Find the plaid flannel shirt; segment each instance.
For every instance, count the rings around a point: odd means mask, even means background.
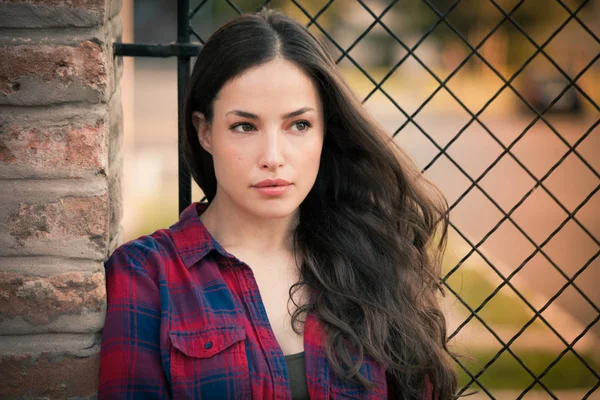
[[[106,262],[107,312],[102,338],[98,398],[157,399],[291,399],[290,384],[284,356],[271,328],[251,268],[220,247],[198,217],[206,208],[205,204],[193,203],[181,215],[180,220],[169,229],[164,229],[125,244],[118,248]],[[385,368],[366,356],[360,372],[377,386],[370,390],[343,381],[334,374],[324,352],[324,332],[317,318],[309,314],[305,322],[304,339],[307,385],[311,399],[383,399],[388,397]]]

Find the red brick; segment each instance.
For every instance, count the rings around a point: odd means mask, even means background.
[[[25,1],[21,0],[5,0],[5,2],[10,3],[26,3],[40,6],[53,7],[78,8],[84,8],[99,11],[103,10],[106,0],[29,0]]]
[[[0,135],[0,163],[22,166],[38,171],[41,176],[49,174],[61,174],[56,168],[68,168],[69,172],[64,172],[60,175],[71,177],[81,177],[86,172],[97,173],[105,168],[104,153],[104,139],[106,135],[106,124],[104,119],[100,119],[90,123],[65,124],[57,126],[42,126],[33,128],[14,123],[5,127]]]
[[[94,240],[107,237],[108,233],[110,213],[109,208],[108,194],[100,196],[88,197],[65,197],[56,202],[41,204],[21,204],[19,210],[9,217],[9,233],[20,245],[24,245],[26,241],[37,239],[64,239],[72,237],[84,237]]]
[[[0,49],[0,87],[0,92],[8,96],[22,89],[20,82],[24,76],[35,78],[41,82],[60,81],[65,88],[76,82],[84,86],[103,91],[108,86],[108,80],[106,62],[103,58],[102,49],[99,45],[90,41],[84,41],[76,47],[66,46],[51,46],[47,45],[31,46],[8,46]]]
[[[2,383],[0,387],[0,398],[43,397],[53,399],[62,399],[76,396],[80,397],[93,395],[97,391],[98,381],[98,372],[99,358],[98,354],[88,357],[80,357],[63,355],[59,356],[47,353],[38,356],[24,355],[5,355],[0,357],[0,376],[2,376]]]
[[[0,2],[0,14],[6,18],[0,18],[0,27],[5,28],[50,28],[73,27],[93,27],[107,22],[118,14],[121,6],[121,0],[5,0]]]
[[[104,278],[102,273],[88,273],[74,272],[48,277],[25,276],[14,273],[0,273],[0,319],[10,319],[20,316],[29,323],[36,325],[44,325],[53,321],[56,317],[67,314],[77,314],[103,311],[106,296]]]

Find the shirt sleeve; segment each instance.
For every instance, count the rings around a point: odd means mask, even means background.
[[[158,286],[147,272],[147,261],[141,252],[131,251],[122,246],[105,262],[107,297],[107,310],[102,337],[100,357],[100,369],[98,399],[170,399],[169,390],[161,360],[160,341],[160,298]]]

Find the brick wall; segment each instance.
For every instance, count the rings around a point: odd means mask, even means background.
[[[118,14],[122,2],[116,0],[0,0],[0,398],[83,398],[94,396],[97,386],[99,339],[105,311],[105,292],[102,262],[121,240],[121,201],[120,197],[122,110],[118,83],[122,72],[121,60],[112,56],[112,43],[120,37],[121,24]]]

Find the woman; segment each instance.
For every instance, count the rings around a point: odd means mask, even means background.
[[[445,201],[431,185],[427,186],[412,162],[367,115],[321,43],[301,25],[278,12],[264,11],[257,14],[240,16],[222,27],[207,41],[195,65],[186,96],[184,110],[186,162],[209,202],[189,205],[175,225],[120,246],[106,263],[108,309],[102,341],[99,398],[286,399],[358,398],[363,399],[450,399],[457,388],[455,374],[447,352],[445,321],[435,298],[440,289],[440,257],[445,246],[447,222]],[[431,246],[435,234],[441,239],[437,247]]]

